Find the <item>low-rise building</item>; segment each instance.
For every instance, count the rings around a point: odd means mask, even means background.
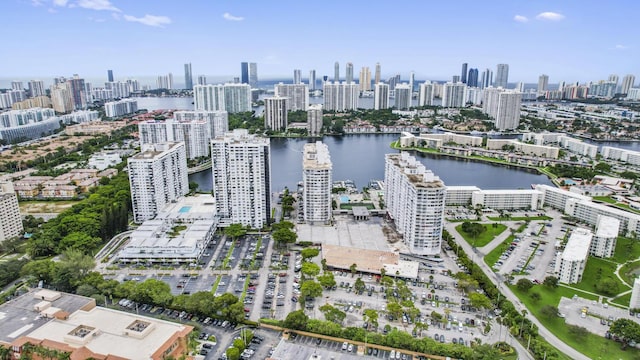
[[[472,199],[472,195],[474,192],[481,191],[481,189],[475,186],[447,186],[447,194],[445,200],[445,204],[448,206],[465,206],[471,204]]]
[[[122,158],[121,158],[119,153],[115,152],[100,152],[92,155],[88,162],[88,166],[100,170],[104,170],[108,168],[112,167],[122,162]]]
[[[556,261],[556,271],[559,281],[563,283],[571,284],[580,282],[585,268],[593,235],[592,232],[586,229],[576,228],[570,236],[564,250],[557,256],[559,257]]]
[[[471,204],[475,207],[479,205],[488,208],[498,210],[515,210],[520,209],[537,210],[540,195],[542,194],[537,190],[517,189],[515,190],[482,190],[474,192],[472,194]]]

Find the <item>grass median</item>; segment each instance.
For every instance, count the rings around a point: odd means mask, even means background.
[[[462,230],[463,224],[459,225],[455,227],[456,231],[471,245],[475,247],[482,247],[486,245],[492,241],[495,237],[499,235],[507,229],[506,225],[494,223],[492,224],[481,224],[485,230],[481,233],[475,236],[475,237],[467,233]]]

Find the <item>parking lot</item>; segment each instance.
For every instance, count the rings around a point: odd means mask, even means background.
[[[614,321],[620,318],[625,318],[634,321],[639,321],[638,318],[630,315],[628,310],[622,309],[616,307],[575,296],[571,299],[562,297],[557,309],[565,319],[566,323],[587,328],[589,332],[604,336],[609,329],[609,325]]]

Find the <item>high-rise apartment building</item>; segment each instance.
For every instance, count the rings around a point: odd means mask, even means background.
[[[327,145],[318,140],[317,142],[305,144],[304,148],[302,165],[303,169],[303,201],[304,221],[311,225],[318,224],[330,225],[332,213],[332,163]]]
[[[197,79],[197,85],[205,85],[207,84],[207,80],[205,75],[199,75]]]
[[[300,84],[302,83],[301,70],[299,69],[294,69],[293,80],[293,84]]]
[[[174,137],[168,133],[167,125],[167,121],[149,120],[146,121],[142,121],[138,123],[138,127],[139,139],[141,145],[146,144],[158,144],[167,142]]]
[[[339,62],[336,61],[334,65],[334,83],[338,83],[340,80],[339,74],[340,72]]]
[[[588,229],[576,228],[572,232],[565,246],[564,250],[556,261],[556,265],[555,270],[558,276],[560,282],[568,284],[577,283],[581,281],[585,266],[587,261],[590,245],[593,235]]]
[[[394,222],[396,229],[403,237],[404,242],[412,253],[422,255],[436,255],[440,253],[444,218],[446,187],[442,181],[415,158],[408,153],[404,152],[397,154],[385,154],[385,202],[389,215]]]
[[[375,75],[374,84],[376,84],[380,83],[381,79],[381,67],[380,63],[376,63],[375,71]]]
[[[589,250],[590,255],[602,258],[609,258],[613,256],[615,251],[617,238],[620,231],[620,221],[619,219],[603,215],[599,215],[597,221],[596,228],[596,232],[592,239]]]
[[[349,61],[346,65],[345,78],[345,82],[348,84],[352,84],[353,82],[353,64],[350,62]]]
[[[478,76],[478,69],[476,68],[471,68],[468,73],[467,82],[468,87],[478,87],[478,81],[479,77]]]
[[[31,97],[45,96],[46,94],[44,86],[44,82],[41,80],[30,80],[28,84],[28,88],[30,96]]]
[[[457,83],[448,82],[442,85],[442,107],[464,107],[466,103],[466,85],[461,82]]]
[[[398,84],[395,89],[395,108],[399,110],[407,110],[411,107],[412,93],[411,85],[404,83],[402,84]]]
[[[248,62],[241,62],[241,80],[240,78],[241,83],[245,84],[249,84],[249,66]]]
[[[178,122],[168,118],[167,123],[168,131],[170,130],[173,140],[173,141],[185,143],[186,159],[195,159],[209,156],[209,146],[211,138],[210,133],[210,125],[207,121],[200,119],[196,119],[189,121]]]
[[[251,111],[251,89],[250,85],[246,84],[230,84],[228,83],[223,86],[224,90],[224,96],[225,110],[230,113],[247,112]]]
[[[51,87],[51,100],[53,109],[58,113],[67,113],[73,111],[74,109],[72,91],[71,93],[70,83],[66,82],[61,82]]]
[[[185,64],[184,64],[185,84],[185,89],[190,90],[194,89],[193,88],[193,84],[192,67],[191,63],[187,63]]]
[[[635,76],[631,74],[628,74],[624,76],[622,81],[620,93],[623,94],[627,94],[629,93],[629,89],[633,87],[635,80]]]
[[[260,229],[269,223],[271,208],[270,200],[271,196],[270,170],[271,172],[269,139],[250,135],[246,129],[236,129],[232,133],[228,133],[223,137],[217,137],[211,141],[211,147],[213,182],[213,191],[215,195],[217,212],[221,217],[223,224],[239,223],[256,229]]]
[[[465,84],[469,83],[467,81],[467,77],[468,73],[467,70],[468,67],[468,63],[464,63],[462,64],[461,73],[461,82],[465,83]]]
[[[316,89],[316,71],[314,70],[310,70],[309,75],[309,90],[311,91],[315,91]]]
[[[287,114],[287,105],[288,99],[285,97],[276,96],[272,97],[268,97],[264,99],[265,104],[264,111],[264,124],[265,128],[275,131],[285,131],[287,128],[287,121],[288,123]]]
[[[209,137],[213,138],[217,136],[222,136],[229,131],[228,112],[224,111],[175,111],[173,115],[176,122],[180,122],[203,121],[207,122],[208,126]],[[206,141],[206,146],[209,146],[209,140]]]
[[[130,114],[135,113],[138,109],[137,101],[133,99],[124,99],[119,101],[109,102],[104,104],[105,113],[106,117],[112,118],[119,117]]]
[[[508,84],[509,66],[508,64],[498,64],[497,66],[495,83],[495,87],[501,87],[506,89]]]
[[[545,92],[548,90],[548,86],[549,76],[545,74],[543,74],[539,76],[539,77],[537,89],[537,93],[540,94]]]
[[[332,83],[328,82],[323,85],[324,101],[324,110],[341,112],[358,109],[359,92],[358,85],[354,83],[348,84],[344,82],[342,83]]]
[[[170,73],[166,75],[162,75],[158,76],[157,81],[157,89],[166,89],[170,90],[173,89],[173,77],[172,73]]]
[[[385,109],[389,108],[389,102],[390,96],[389,85],[384,83],[375,84],[374,91],[374,109],[377,110]]]
[[[397,74],[390,78],[389,78],[387,82],[389,86],[390,91],[394,91],[396,85],[401,83],[401,78],[400,74]]]
[[[429,81],[425,81],[424,83],[420,84],[418,98],[418,106],[429,106],[433,105],[434,93],[434,85]]]
[[[108,70],[107,72],[108,78],[108,82],[112,82],[114,81],[113,70]]]
[[[518,127],[520,119],[520,110],[522,97],[522,93],[511,90],[506,90],[502,88],[489,88],[484,90],[483,112],[495,119],[495,127],[500,130],[514,129]]]
[[[194,86],[194,109],[197,111],[215,111],[226,110],[224,86],[222,85],[213,85],[210,84],[206,85],[198,85]]]
[[[251,88],[258,88],[258,80],[257,63],[253,62],[249,63],[249,84]]]
[[[17,197],[12,183],[8,181],[0,181],[0,243],[8,239],[16,237],[20,237],[24,234],[24,230]]]
[[[185,144],[181,142],[166,142],[168,143],[142,145],[141,152],[128,159],[128,169],[134,218],[134,222],[139,223],[152,219],[168,204],[189,193]]]
[[[413,71],[411,71],[409,75],[409,84],[408,84],[410,88],[411,93],[413,93],[415,84],[415,72]]]
[[[274,86],[274,95],[286,98],[288,102],[287,107],[288,111],[304,111],[308,108],[309,102],[309,90],[307,85],[302,83],[294,84],[287,84],[279,83]]]
[[[480,88],[485,89],[483,88],[487,88],[491,86],[493,82],[493,71],[487,68],[486,70],[482,72],[481,77]]]
[[[74,105],[74,109],[78,110],[86,108],[87,104],[87,97],[86,93],[85,80],[81,78],[76,74],[74,74],[72,79],[68,80]]]
[[[313,104],[315,105],[310,105],[307,111],[307,128],[309,136],[316,136],[320,135],[322,130],[323,124],[323,120],[322,105],[318,104]]]
[[[24,90],[24,85],[22,81],[11,81],[11,86],[12,90]]]
[[[371,90],[371,73],[369,69],[369,67],[362,67],[360,72],[359,79],[359,83],[360,91],[362,92]]]
[[[616,86],[616,88],[619,81],[619,76],[616,74],[610,74],[607,81],[615,83]]]

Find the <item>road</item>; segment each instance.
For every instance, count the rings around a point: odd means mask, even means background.
[[[541,323],[533,316],[513,293],[509,288],[502,286],[497,274],[492,271],[482,260],[482,258],[478,258],[476,263],[484,272],[489,278],[513,304],[518,311],[527,310],[527,318],[538,327],[539,334],[557,349],[573,359],[580,360],[589,360],[589,358],[568,345],[559,339],[552,333]],[[468,255],[474,254],[474,249],[459,235],[455,229],[456,223],[447,223],[445,225],[448,231],[453,237],[457,244],[461,246]],[[520,355],[522,356],[528,353],[520,344],[520,347],[514,343]]]

